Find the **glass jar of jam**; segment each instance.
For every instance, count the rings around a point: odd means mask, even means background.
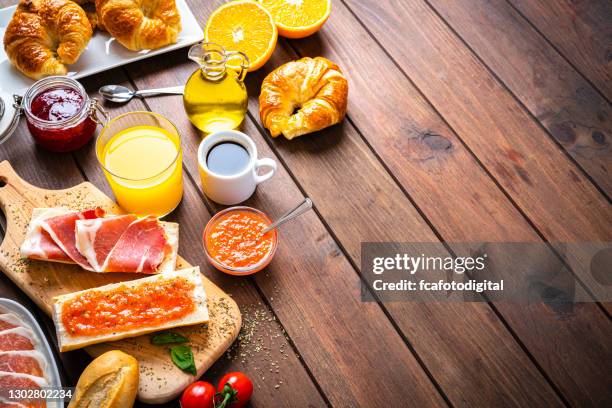
[[[56,152],[68,152],[78,149],[87,143],[92,137],[98,124],[104,124],[99,118],[98,113],[107,121],[108,116],[95,99],[90,99],[85,90],[79,82],[71,78],[58,76],[44,78],[34,83],[25,93],[23,97],[14,96],[16,113],[25,115],[28,128],[34,140],[45,149]],[[16,118],[12,127],[9,131],[13,130],[16,125]],[[3,135],[0,139],[5,140],[9,135]]]

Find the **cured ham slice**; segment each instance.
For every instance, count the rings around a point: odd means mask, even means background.
[[[73,262],[78,264],[85,269],[93,270],[86,259],[80,254],[76,248],[75,225],[76,220],[89,219],[97,218],[103,216],[105,212],[101,209],[97,208],[96,209],[79,212],[71,212],[64,209],[45,209],[34,214],[26,235],[24,242],[21,247],[21,252],[22,256],[35,259],[50,260],[64,262]]]
[[[0,398],[0,408],[26,408],[27,406],[15,401],[11,401]]]
[[[77,243],[77,248],[95,270],[101,271],[105,270],[105,264],[108,256],[124,233],[137,218],[135,215],[126,215],[86,220],[79,220],[76,224],[75,230]]]
[[[77,250],[76,245],[75,224],[77,220],[90,219],[101,217],[105,214],[102,209],[95,209],[81,212],[73,212],[41,220],[41,227],[53,240],[61,249],[65,253],[76,263],[85,269],[92,269],[86,258]]]
[[[47,405],[42,401],[15,401],[4,399],[0,397],[0,408],[33,408],[44,407]]]
[[[14,328],[19,327],[21,326],[21,322],[19,318],[13,314],[9,313],[5,313],[7,314],[0,314],[0,331],[2,331]]]
[[[0,351],[34,350],[36,345],[33,333],[28,329],[24,327],[17,327],[0,332]]]
[[[178,244],[178,224],[161,222],[157,218],[150,216],[141,218],[131,215],[112,216],[90,220],[80,220],[76,222],[77,247],[97,272],[126,272],[155,273],[173,271],[176,263],[176,255]]]
[[[39,389],[47,385],[47,383],[45,379],[41,377],[24,374],[5,372],[0,372],[0,389],[5,394],[7,390]],[[35,400],[23,400],[15,401],[15,403],[27,407],[37,408],[46,406],[45,400],[41,399]],[[7,401],[7,395],[2,395],[4,401]],[[9,407],[20,406],[18,405],[6,405]]]
[[[61,262],[76,263],[86,270],[98,272],[121,272],[160,273],[174,271],[176,263],[178,246],[178,224],[159,221],[156,217],[151,216],[140,218],[133,215],[104,216],[103,210],[97,209],[81,212],[70,211],[62,208],[35,209],[21,249],[22,256],[28,258]]]
[[[19,313],[7,312],[0,314],[0,408],[30,408],[47,407],[44,399],[18,400],[11,399],[10,390],[38,389],[48,385],[47,374],[49,367],[48,362],[45,357],[38,349],[41,344],[39,338],[23,320]]]
[[[44,377],[45,361],[41,353],[34,350],[28,350],[26,351],[6,351],[0,352],[0,372],[8,372],[26,374],[39,377]]]
[[[146,217],[134,221],[124,232],[115,246],[110,253],[104,266],[104,270],[115,271],[133,271],[147,273],[153,273],[162,262],[168,252],[171,250],[166,242],[164,230],[154,217]]]
[[[55,243],[50,235],[42,229],[41,222],[48,218],[65,214],[68,210],[60,208],[50,208],[46,209],[34,209],[32,219],[28,227],[24,241],[20,249],[21,256],[26,258],[46,260],[50,260],[58,262],[73,263],[69,256]]]

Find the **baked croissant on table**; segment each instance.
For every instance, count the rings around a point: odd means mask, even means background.
[[[348,82],[337,65],[323,57],[310,58],[306,57],[299,60],[287,63],[272,71],[263,81],[259,99],[261,120],[264,126],[269,129],[273,137],[283,134],[288,139],[323,129],[340,122],[346,115],[348,91]]]
[[[21,72],[32,79],[37,79],[51,75],[64,75],[68,72],[65,64],[74,64],[84,50],[92,35],[92,27],[83,9],[71,0],[21,0],[4,34],[4,49],[11,63]]]

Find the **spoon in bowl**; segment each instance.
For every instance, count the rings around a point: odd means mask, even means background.
[[[259,234],[263,235],[288,221],[293,219],[311,209],[312,207],[312,203],[311,199],[307,197],[297,206],[289,211],[267,227]]]
[[[116,103],[127,103],[136,96],[142,98],[155,95],[182,95],[184,92],[184,86],[180,86],[134,91],[126,87],[119,85],[105,85],[98,90],[104,99]]]

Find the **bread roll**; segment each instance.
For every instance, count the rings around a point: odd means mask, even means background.
[[[96,358],[86,367],[78,381],[74,395],[69,404],[68,408],[129,408],[133,406],[138,388],[139,378],[138,361],[133,357],[116,349],[105,353]]]

